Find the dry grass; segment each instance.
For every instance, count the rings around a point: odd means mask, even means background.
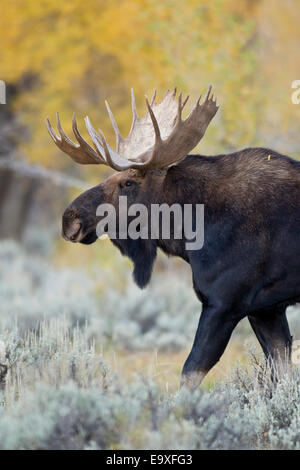
[[[189,348],[174,353],[168,352],[151,351],[131,352],[123,350],[107,350],[103,352],[103,358],[113,371],[117,372],[121,376],[126,379],[133,379],[135,374],[142,375],[155,381],[161,388],[171,392],[176,391],[179,386],[181,370],[189,352]],[[249,360],[243,342],[238,339],[232,339],[220,360],[209,373],[203,382],[202,387],[206,389],[210,389],[218,382],[226,379],[234,366],[238,363],[246,364]]]

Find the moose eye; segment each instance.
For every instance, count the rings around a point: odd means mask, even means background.
[[[132,188],[136,186],[136,182],[131,180],[124,180],[119,183],[120,190],[122,191],[122,189],[125,190],[128,188]]]

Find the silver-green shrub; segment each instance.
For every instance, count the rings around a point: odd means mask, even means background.
[[[42,323],[39,333],[33,332],[21,338],[17,330],[2,334],[0,340],[0,363],[7,367],[7,374],[2,377],[0,417],[0,449],[299,449],[300,391],[300,371],[296,366],[275,384],[270,378],[269,370],[260,359],[256,359],[252,371],[238,368],[229,380],[218,384],[210,391],[182,389],[173,394],[163,391],[146,377],[137,377],[130,382],[126,382],[111,371],[88,337],[84,328],[69,329],[63,320],[53,319]]]
[[[134,350],[159,348],[169,350],[179,349],[191,341],[197,325],[201,307],[192,289],[185,280],[180,281],[171,276],[158,278],[148,290],[140,291],[130,279],[124,292],[113,289],[109,284],[101,296],[97,293],[96,281],[88,277],[84,271],[67,269],[55,269],[38,256],[28,256],[15,242],[1,242],[0,247],[0,329],[12,328],[16,323],[21,334],[30,329],[38,331],[41,320],[63,317],[69,327],[85,325],[89,335],[103,344],[112,343],[126,349]]]
[[[39,256],[28,255],[22,248],[12,241],[0,242],[0,331],[6,328],[13,328],[16,324],[21,335],[29,329],[38,331],[41,320],[64,317],[66,324],[71,328],[85,325],[88,334],[104,346],[108,344],[133,351],[150,349],[177,350],[187,346],[192,340],[195,333],[201,310],[201,304],[196,297],[189,280],[173,275],[155,275],[150,287],[142,291],[135,286],[130,278],[124,291],[115,289],[109,282],[105,287],[105,277],[99,269],[96,279],[89,277],[84,270],[56,269]],[[246,321],[239,327],[238,334],[246,335],[250,331]],[[97,287],[99,279],[104,287],[99,293]]]
[[[183,389],[174,394],[163,391],[146,377],[138,377],[127,383],[111,371],[104,361],[100,351],[110,344],[132,350],[159,349],[176,350],[187,345],[195,331],[201,307],[187,281],[157,275],[151,287],[145,291],[140,291],[129,282],[124,292],[112,290],[111,286],[100,296],[95,288],[96,283],[81,271],[54,268],[38,257],[29,257],[15,242],[0,243],[0,449],[300,449],[300,366],[295,366],[275,384],[271,381],[262,357],[254,360],[253,370],[238,368],[228,380],[218,384],[209,392],[201,390],[193,392]],[[300,322],[297,306],[288,310],[296,336]],[[250,331],[246,322],[239,334]]]

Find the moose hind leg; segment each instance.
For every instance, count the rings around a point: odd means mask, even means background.
[[[215,307],[204,307],[200,319],[192,349],[184,365],[182,373],[181,385],[185,385],[191,388],[196,388],[201,382],[210,369],[217,363],[224,351],[227,345],[231,335],[235,327],[242,317],[239,313],[230,312],[226,309]]]
[[[264,352],[266,359],[271,363],[273,379],[277,377],[278,373],[286,370],[291,360],[292,340],[286,315],[286,307],[281,306],[268,309],[248,315],[248,318],[254,332]]]

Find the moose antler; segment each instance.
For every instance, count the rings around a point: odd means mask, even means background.
[[[182,160],[198,143],[203,136],[210,122],[219,108],[213,95],[210,97],[211,86],[202,104],[200,104],[201,95],[187,118],[182,121],[182,111],[189,97],[182,101],[182,94],[180,93],[177,101],[175,88],[172,93],[168,90],[161,102],[155,102],[156,90],[150,104],[146,96],[146,102],[148,110],[144,117],[139,118],[137,114],[133,89],[131,94],[133,118],[130,133],[125,139],[121,135],[107,101],[106,105],[110,119],[116,135],[116,152],[108,145],[102,131],[99,135],[93,127],[88,117],[85,118],[85,124],[94,145],[95,150],[83,139],[78,130],[75,115],[73,115],[73,131],[79,144],[74,144],[66,135],[61,126],[58,114],[57,115],[57,124],[60,137],[56,134],[50,123],[49,119],[45,120],[50,135],[58,147],[78,163],[86,164],[95,163],[108,165],[118,171],[122,171],[131,168],[143,170],[163,168]]]
[[[102,155],[97,153],[93,149],[85,140],[79,133],[75,117],[75,112],[73,115],[72,124],[73,132],[77,139],[78,145],[71,141],[65,133],[61,125],[58,112],[56,115],[57,119],[57,125],[60,136],[57,135],[50,122],[48,118],[46,120],[46,125],[49,133],[51,137],[55,143],[63,152],[67,154],[76,162],[82,164],[106,164],[106,162]]]

